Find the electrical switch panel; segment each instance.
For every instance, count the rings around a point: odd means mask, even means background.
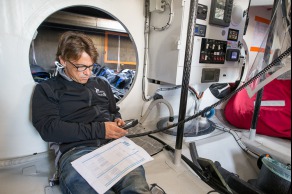
[[[227,45],[227,41],[216,40],[203,38],[202,41],[201,46],[200,59],[200,63],[222,64],[226,63],[225,62],[226,51]]]

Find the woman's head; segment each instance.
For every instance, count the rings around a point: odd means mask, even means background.
[[[84,51],[85,52],[92,58],[93,63],[97,62],[98,54],[97,49],[96,49],[92,40],[86,35],[82,33],[69,31],[63,34],[60,38],[57,52],[56,56],[56,60],[60,61],[59,60],[60,56],[63,60],[71,60],[75,61],[79,59]]]
[[[98,54],[92,40],[86,35],[81,33],[68,31],[64,33],[60,38],[57,52],[56,56],[58,61],[64,66],[65,72],[70,78],[76,82],[83,84],[87,82],[91,75],[91,71],[98,58]]]

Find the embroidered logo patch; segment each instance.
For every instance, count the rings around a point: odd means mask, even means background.
[[[105,92],[100,90],[96,88],[95,88],[97,95],[102,97],[106,97],[106,93]]]

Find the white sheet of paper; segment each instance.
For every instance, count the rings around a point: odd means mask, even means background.
[[[136,168],[153,159],[144,149],[137,145],[127,137],[122,137],[90,153],[83,156],[76,160],[71,163],[75,169],[99,194],[103,194],[108,190],[123,177],[128,173]]]

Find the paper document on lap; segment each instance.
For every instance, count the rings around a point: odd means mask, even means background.
[[[127,137],[122,137],[88,154],[87,154],[72,162],[72,165],[79,174],[100,194],[104,193],[108,190],[123,177],[128,173],[136,168],[153,159],[144,149],[137,145]]]

